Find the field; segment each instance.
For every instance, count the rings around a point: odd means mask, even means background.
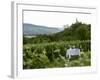
[[[91,65],[91,58],[90,45],[90,41],[88,40],[82,41],[76,40],[78,41],[70,41],[54,42],[49,43],[33,44],[34,45],[30,44],[25,44],[23,50],[23,58],[24,60],[23,65],[23,69],[31,69],[46,68],[64,67],[74,67],[89,66]],[[81,55],[79,56],[73,56],[70,60],[66,55],[66,51],[69,47],[69,45],[71,46],[75,45],[76,47],[80,48],[81,52]]]
[[[65,67],[76,67],[87,66],[91,66],[91,24],[87,24],[80,22],[77,21],[70,26],[63,26],[66,27],[62,31],[50,34],[46,33],[49,31],[46,31],[45,35],[43,32],[45,31],[41,31],[41,33],[41,35],[39,32],[34,34],[34,37],[25,37],[25,34],[23,37],[23,69],[33,69],[44,68],[48,68]],[[80,55],[75,55],[70,58],[67,55],[66,57],[66,53],[69,48],[73,48],[73,45],[76,49],[77,47],[80,51]],[[34,31],[33,31],[31,32],[36,32]],[[54,29],[50,30],[51,31]],[[36,26],[35,28],[37,28]],[[45,30],[44,28],[43,30]],[[39,29],[39,26],[38,27]],[[40,29],[39,30],[40,32]]]

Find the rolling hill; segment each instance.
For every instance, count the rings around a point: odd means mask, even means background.
[[[56,33],[62,31],[62,29],[57,28],[53,28],[45,26],[38,25],[26,23],[24,23],[23,26],[23,34],[28,36],[33,35],[46,34],[48,34],[46,35]]]

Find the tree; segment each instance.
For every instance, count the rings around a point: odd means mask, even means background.
[[[89,34],[89,30],[87,25],[83,24],[81,26],[77,28],[75,32],[76,32],[76,35],[79,40],[88,40],[90,35]]]

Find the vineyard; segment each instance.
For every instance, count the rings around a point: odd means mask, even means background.
[[[82,41],[79,40],[75,41],[66,41],[56,42],[36,44],[25,44],[23,47],[23,69],[31,69],[46,68],[64,67],[68,67],[83,66],[90,66],[91,64],[91,54],[90,50],[91,52],[90,44],[91,44],[90,40],[84,40]],[[67,56],[66,58],[66,50],[70,47],[74,45],[76,47],[80,48],[81,52],[81,55],[79,56],[73,56],[70,60]]]
[[[33,69],[44,68],[48,68],[65,67],[73,67],[90,66],[91,64],[91,25],[76,21],[76,23],[74,23],[70,26],[64,26],[68,28],[66,28],[62,31],[55,33],[47,35],[49,34],[35,34],[33,38],[32,36],[31,38],[23,36],[23,69]],[[72,47],[74,46],[80,50],[80,55],[75,55],[70,58],[67,56],[66,55],[67,50],[71,47]]]

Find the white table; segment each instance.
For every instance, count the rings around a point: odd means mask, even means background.
[[[80,49],[78,48],[72,48],[74,49],[70,48],[68,49],[67,49],[66,53],[66,57],[69,56],[67,57],[71,58],[71,56],[79,55],[80,57]]]

